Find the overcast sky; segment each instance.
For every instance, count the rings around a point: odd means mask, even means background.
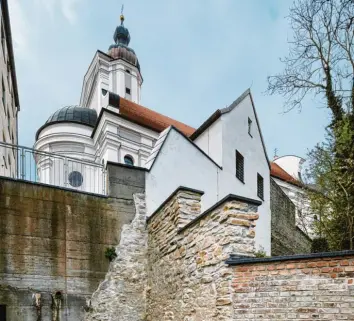
[[[278,155],[294,154],[302,156],[319,141],[323,140],[325,126],[328,122],[328,114],[318,101],[308,99],[301,112],[295,110],[285,114],[283,97],[266,95],[267,77],[282,70],[283,66],[278,59],[288,53],[287,39],[292,33],[286,18],[292,0],[153,0],[149,1],[124,0],[125,26],[129,28],[132,39],[130,45],[138,55],[144,80],[141,104],[197,128],[216,109],[229,105],[245,90],[250,87],[253,95],[269,157],[273,159],[274,149],[278,148]],[[66,105],[75,105],[79,103],[83,77],[97,49],[106,51],[113,42],[113,34],[118,22],[122,2],[115,0],[9,0],[21,109],[19,116],[19,140],[22,145],[33,146],[36,131],[54,111]]]

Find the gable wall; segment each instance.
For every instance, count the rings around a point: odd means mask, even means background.
[[[219,118],[194,140],[194,143],[199,147],[218,164],[222,167],[222,123],[221,118]]]
[[[222,165],[223,169],[220,174],[219,184],[220,194],[221,198],[230,193],[232,193],[254,199],[260,199],[257,195],[257,172],[264,178],[264,198],[263,203],[259,208],[260,217],[258,223],[259,228],[256,234],[256,244],[257,248],[263,247],[268,254],[270,253],[270,243],[271,239],[270,234],[271,224],[270,201],[270,172],[268,163],[263,146],[259,129],[257,125],[256,117],[254,112],[250,95],[247,95],[233,110],[228,113],[222,115],[223,132],[222,133],[222,144],[223,148]],[[236,159],[235,155],[237,149],[244,157],[244,184],[236,178]],[[248,118],[252,119],[252,138],[248,133]]]
[[[173,192],[180,186],[188,186],[205,192],[202,204],[204,210],[211,206],[219,200],[218,191],[218,176],[220,169],[190,142],[172,127],[150,171],[146,176],[146,192],[147,212],[150,216],[162,202]]]

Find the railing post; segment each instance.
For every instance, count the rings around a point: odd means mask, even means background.
[[[103,185],[103,188],[102,186],[103,191],[103,195],[106,195],[106,173],[107,173],[105,169],[104,168],[103,166],[102,169],[102,175],[103,183],[102,181]]]
[[[24,180],[25,180],[25,153],[24,148],[21,148],[21,179]]]
[[[64,159],[64,172],[63,170],[64,174],[64,186],[67,187],[68,185],[67,176],[68,178],[68,162],[66,156]]]

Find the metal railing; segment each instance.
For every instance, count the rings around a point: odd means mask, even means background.
[[[47,184],[55,186],[69,188],[75,190],[98,194],[106,195],[106,172],[103,165],[92,162],[64,156],[59,154],[41,151],[18,145],[14,145],[6,143],[0,142],[0,176],[9,177],[15,179],[39,183]]]

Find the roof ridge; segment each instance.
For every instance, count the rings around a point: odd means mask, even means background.
[[[220,109],[220,110],[222,114],[229,112],[235,108],[245,97],[251,93],[251,90],[252,89],[248,88],[234,101],[230,104],[230,106]]]

